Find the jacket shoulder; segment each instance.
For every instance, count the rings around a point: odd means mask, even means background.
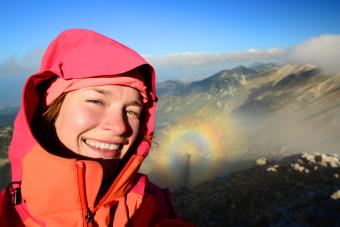
[[[145,179],[143,200],[139,210],[135,214],[132,219],[134,226],[143,226],[166,227],[174,226],[183,227],[193,227],[194,225],[181,219],[180,218],[178,213],[176,210],[172,200],[172,195],[168,188],[162,188],[148,180],[147,176],[143,175]]]
[[[168,218],[178,218],[179,216],[174,206],[172,199],[172,195],[168,188],[162,188],[152,182],[148,179],[147,175],[141,174],[137,175],[138,181],[132,191],[139,194],[143,197],[141,206],[141,210],[145,210],[145,207],[147,207],[146,209],[153,212],[157,218],[161,220]]]
[[[166,217],[174,218],[178,218],[179,216],[178,212],[176,210],[173,201],[172,194],[168,188],[162,188],[155,184],[149,181],[146,187],[146,195],[149,195],[154,197],[157,202],[158,206],[160,210],[164,211]]]

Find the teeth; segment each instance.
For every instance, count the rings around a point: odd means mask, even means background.
[[[103,143],[96,141],[89,140],[85,140],[85,143],[92,147],[99,149],[106,150],[118,150],[120,146],[119,144],[115,144]]]

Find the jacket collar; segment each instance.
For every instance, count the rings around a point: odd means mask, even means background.
[[[76,163],[82,162],[84,169],[84,177],[85,191],[87,206],[92,212],[96,212],[100,207],[110,203],[114,203],[120,198],[125,196],[133,187],[136,183],[136,173],[145,157],[138,155],[133,155],[120,173],[107,192],[96,206],[95,201],[100,188],[103,175],[103,171],[101,165],[95,161],[71,159],[62,158],[49,153],[38,144],[23,158],[22,196],[31,215],[38,216],[51,213],[70,212],[78,210],[82,208],[82,204],[80,200],[82,191],[79,180],[79,170]]]

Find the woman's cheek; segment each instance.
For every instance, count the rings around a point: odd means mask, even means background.
[[[132,138],[134,141],[137,137],[139,132],[140,122],[140,121],[135,119],[129,122],[129,123],[133,131],[133,135]]]
[[[100,120],[101,114],[97,111],[93,111],[86,109],[81,109],[77,111],[77,113],[74,117],[75,127],[80,128],[78,129],[85,128],[83,129],[88,128],[94,127],[98,124],[99,118]]]

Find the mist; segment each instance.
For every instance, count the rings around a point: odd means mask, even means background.
[[[296,46],[287,52],[287,63],[302,64],[313,64],[318,66],[326,72],[331,73],[335,73],[340,71],[340,66],[339,62],[340,56],[340,35],[325,34],[327,35],[322,35],[318,37],[314,37]]]
[[[162,97],[160,97],[160,109],[157,115],[161,115],[155,125],[164,125],[168,113],[176,123],[168,123],[156,130],[155,139],[157,143],[152,149],[142,169],[156,182],[165,187],[176,189],[183,187],[189,188],[207,180],[226,176],[232,172],[254,166],[257,158],[264,157],[268,160],[277,160],[290,155],[307,152],[315,152],[333,154],[340,154],[339,130],[340,126],[340,92],[338,88],[340,84],[340,73],[331,76],[323,71],[318,72],[316,66],[279,66],[268,77],[260,77],[245,83],[242,87],[233,90],[233,97],[224,101],[216,96],[212,98],[218,100],[216,107],[207,101],[197,101],[196,96],[184,97],[178,96],[174,105],[175,109],[168,108],[164,113],[163,105],[170,106],[169,102],[162,103]],[[293,78],[300,74],[304,83],[297,85],[292,82],[280,90],[277,85],[282,81]],[[316,76],[306,80],[305,72],[316,72]],[[188,100],[197,103],[199,107],[192,107]],[[164,97],[166,101],[170,97]],[[272,84],[268,90],[269,83]]]

